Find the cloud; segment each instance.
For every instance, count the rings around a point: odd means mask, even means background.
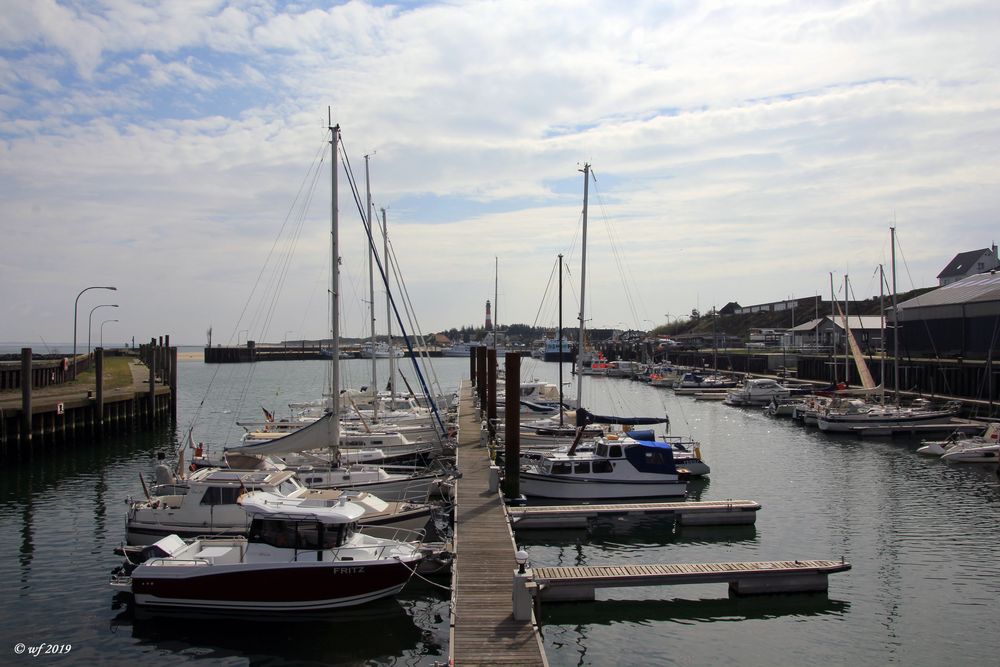
[[[328,178],[313,167],[332,105],[357,178],[363,181],[363,154],[370,153],[373,195],[387,209],[394,243],[423,323],[431,330],[475,322],[492,291],[494,257],[501,259],[501,321],[533,321],[558,252],[578,274],[582,163],[594,164],[589,233],[594,324],[650,319],[732,301],[751,303],[826,291],[830,271],[868,276],[885,259],[889,225],[894,219],[915,285],[926,286],[954,253],[991,243],[1000,171],[998,7],[983,1],[916,6],[895,1],[861,2],[595,3],[541,2],[395,4],[231,2],[59,2],[6,3],[0,23],[0,215],[17,270],[5,269],[0,294],[51,340],[63,338],[65,306],[79,280],[131,281],[130,315],[143,336],[171,330],[175,340],[199,342],[207,324],[233,323],[301,186],[313,193],[287,275],[283,316],[298,321],[301,311],[324,301]],[[356,212],[342,180],[346,273],[359,301],[368,285]],[[37,292],[57,306],[35,315],[24,294]],[[0,340],[29,336],[29,329],[5,321]],[[307,326],[321,335],[326,313]]]

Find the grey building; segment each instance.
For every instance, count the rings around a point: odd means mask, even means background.
[[[962,279],[898,304],[899,322],[899,344],[901,356],[954,357],[985,359],[991,350],[996,350],[1000,336],[1000,274],[996,269]],[[891,309],[888,317],[891,323],[894,319]]]

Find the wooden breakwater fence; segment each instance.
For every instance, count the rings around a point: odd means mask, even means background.
[[[4,363],[8,384],[7,391],[0,392],[0,459],[30,451],[33,445],[100,439],[105,435],[152,427],[177,420],[177,348],[169,346],[169,336],[140,346],[134,351],[113,350],[112,354],[134,357],[136,361],[129,365],[133,381],[125,387],[111,388],[104,386],[105,349],[99,348],[77,360],[77,373],[92,366],[95,370],[94,384],[70,384],[73,367],[71,363],[59,361],[61,375],[54,375],[47,360],[37,369],[30,348],[22,348],[16,375],[8,363]]]

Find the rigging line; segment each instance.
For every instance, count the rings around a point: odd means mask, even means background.
[[[595,194],[599,204],[611,248],[612,255],[618,270],[627,304],[637,328],[639,323],[638,313],[626,275],[627,271],[630,279],[634,281],[634,277],[627,270],[622,255],[619,243],[616,239],[617,234],[608,215],[602,195],[597,185],[596,175],[594,175]]]
[[[536,313],[535,319],[532,326],[534,327],[538,324],[542,308],[549,293],[549,289],[556,274],[558,265],[558,257],[553,263],[552,269],[550,271],[550,275],[547,282],[545,291]]]
[[[363,221],[373,259],[379,271],[383,284],[388,284],[388,279],[385,267],[377,251],[370,223],[362,212],[361,202],[358,196],[358,190],[352,174],[349,178],[356,205]],[[416,373],[423,389],[429,400],[432,396],[419,364],[416,360],[412,341],[405,328],[395,300],[390,298],[389,303],[399,325]],[[431,400],[429,404],[438,426],[442,438],[447,436],[447,431],[436,402]],[[346,155],[346,146],[341,142],[342,152],[344,156],[345,165],[350,163]]]
[[[295,203],[301,194],[304,187],[308,180],[309,175],[314,167],[318,170],[317,159],[319,159],[322,165],[322,156],[325,152],[326,139],[325,134],[319,149],[297,192],[292,204],[287,213],[267,255],[248,298],[238,319],[233,332],[228,339],[232,341],[233,334],[238,333],[248,306],[251,301],[271,257],[278,242],[282,236],[291,214],[295,207]]]

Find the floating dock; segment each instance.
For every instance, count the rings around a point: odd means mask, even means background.
[[[964,419],[956,419],[950,422],[935,424],[921,424],[890,426],[858,426],[853,428],[848,432],[863,437],[889,437],[899,435],[904,435],[917,437],[924,436],[931,436],[956,432],[961,432],[974,435],[982,433],[986,426],[983,422]]]
[[[757,512],[762,508],[758,502],[746,500],[728,500],[722,501],[634,503],[595,505],[539,506],[507,507],[507,514],[514,529],[583,527],[602,519],[662,514],[683,525],[751,525],[755,523]]]
[[[828,574],[850,570],[852,565],[842,560],[782,561],[690,564],[567,567],[538,567],[530,570],[530,579],[542,601],[594,601],[596,588],[715,583],[728,583],[731,594],[738,595],[828,591]]]

